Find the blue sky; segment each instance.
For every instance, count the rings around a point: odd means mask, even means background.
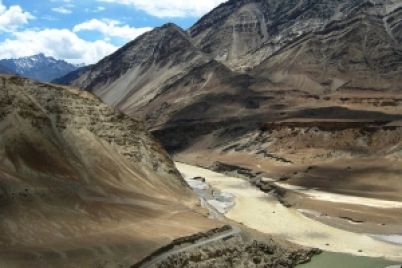
[[[143,33],[168,22],[173,22],[185,29],[189,27],[200,17],[224,1],[225,0],[0,0],[0,58],[14,58],[41,53],[75,63],[84,63],[89,64],[94,63]]]

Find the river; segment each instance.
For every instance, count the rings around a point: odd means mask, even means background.
[[[297,268],[353,268],[384,268],[392,265],[396,265],[396,263],[391,261],[386,260],[381,258],[376,258],[356,256],[346,254],[325,252],[313,258],[311,262],[309,263],[297,266]]]
[[[223,193],[234,195],[234,203],[225,216],[228,218],[264,233],[272,234],[292,242],[308,247],[319,248],[328,252],[351,254],[357,256],[361,256],[381,258],[398,261],[402,261],[402,246],[377,240],[373,238],[368,234],[363,234],[355,233],[329,226],[309,218],[305,216],[297,210],[283,206],[274,196],[262,192],[243,179],[232,177],[205,169],[180,163],[176,163],[177,167],[186,179],[190,179],[197,176],[204,177],[209,185]],[[333,255],[323,254],[313,261],[311,265],[321,260],[326,261],[338,255]],[[344,259],[353,262],[361,259],[350,258],[343,254]],[[386,261],[380,265],[387,265],[390,263]],[[370,257],[367,261],[374,262]],[[359,267],[357,266],[341,266],[344,267]],[[327,265],[323,267],[332,267]]]

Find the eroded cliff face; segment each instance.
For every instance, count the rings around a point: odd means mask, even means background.
[[[229,1],[221,5],[205,16],[188,31],[194,43],[203,51],[229,66],[232,70],[245,71],[251,69],[281,49],[303,36],[322,31],[331,24],[347,20],[362,12],[375,16],[382,17],[384,26],[391,37],[400,44],[399,37],[393,38],[400,35],[400,19],[395,18],[396,13],[400,12],[401,4],[395,1],[383,0],[379,1],[357,0],[350,1],[308,0],[298,0],[278,1],[274,0],[254,1],[244,1]]]
[[[156,141],[147,133],[142,123],[132,119],[109,107],[91,94],[70,88],[38,83],[15,77],[0,77],[0,201],[0,266],[9,267],[129,267],[176,238],[190,235],[217,227],[219,223],[211,221],[193,210],[197,201],[175,168],[169,157]]]
[[[85,129],[113,146],[117,151],[135,164],[151,170],[169,177],[166,181],[179,184],[180,186],[183,182],[173,163],[168,155],[156,140],[147,132],[143,122],[128,117],[115,109],[101,102],[98,98],[87,92],[63,87],[56,87],[44,84],[39,84],[29,80],[19,79],[15,77],[3,78],[2,85],[2,101],[8,105],[2,107],[2,119],[14,114],[13,109],[17,109],[23,113],[27,113],[27,118],[32,105],[37,105],[36,109],[44,110],[42,117],[42,121],[35,122],[36,126],[41,128],[41,123],[46,124],[50,124],[54,127],[61,130],[81,129]],[[13,105],[15,102],[25,99],[27,103]],[[27,100],[33,99],[31,105]]]

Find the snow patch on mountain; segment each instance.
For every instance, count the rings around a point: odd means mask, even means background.
[[[48,57],[41,53],[36,55],[26,57],[22,57],[17,59],[4,59],[0,60],[0,64],[4,66],[8,69],[19,75],[29,78],[41,81],[48,82],[63,76],[68,73],[74,71],[83,65],[74,65],[63,60],[59,60],[52,57]]]

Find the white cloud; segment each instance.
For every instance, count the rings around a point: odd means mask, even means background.
[[[21,7],[17,5],[13,5],[8,8],[4,5],[3,6],[2,0],[0,0],[0,32],[4,31],[6,32],[10,32],[15,31],[18,27],[22,25],[27,24],[30,19],[34,19],[34,16],[29,13],[30,12],[23,11]]]
[[[95,8],[85,8],[85,12],[90,13],[90,12],[95,13],[101,12],[106,10],[106,8],[102,6],[98,6],[94,9]]]
[[[205,14],[221,3],[226,2],[226,0],[97,0],[100,2],[114,3],[128,5],[132,6],[138,9],[146,12],[151,15],[158,17],[197,17],[201,16]]]
[[[95,19],[90,20],[77,25],[73,29],[74,32],[89,31],[96,31],[102,33],[106,38],[115,37],[121,38],[127,40],[132,40],[144,33],[153,29],[149,27],[137,28],[130,27],[129,25],[124,25],[120,22],[115,20],[105,19],[101,20]]]
[[[71,14],[72,12],[71,10],[65,7],[54,7],[56,8],[52,8],[52,11],[63,14]]]
[[[73,63],[83,63],[90,64],[95,63],[102,58],[114,52],[118,47],[104,41],[100,40],[92,42],[87,41],[80,38],[72,31],[65,29],[46,29],[38,31],[29,30],[13,33],[15,39],[7,39],[1,42],[0,43],[0,54],[2,58],[16,58],[24,56],[28,56],[40,53],[66,60]]]

